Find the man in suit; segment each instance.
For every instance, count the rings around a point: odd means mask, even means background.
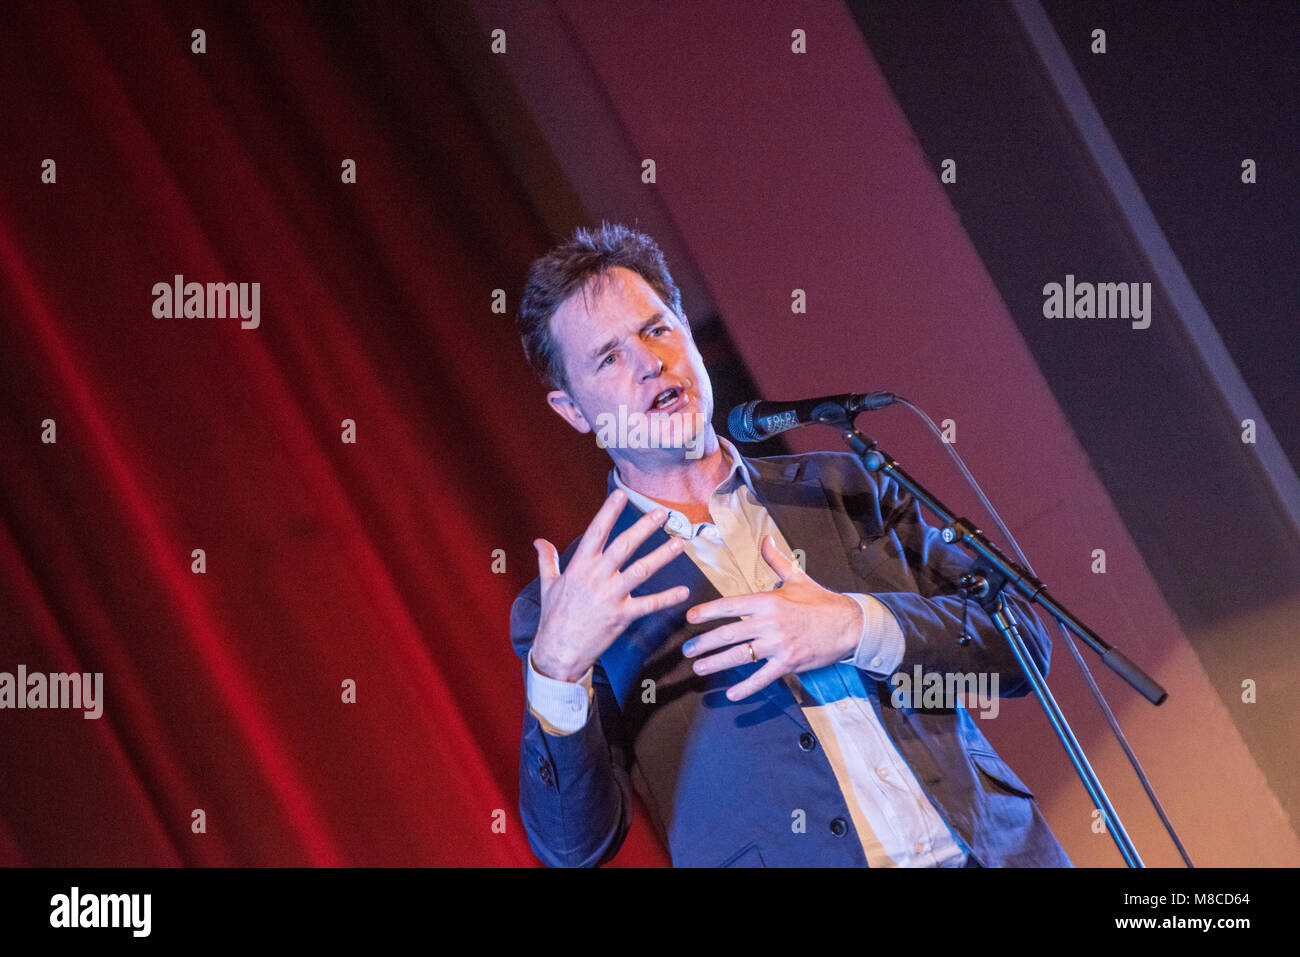
[[[640,793],[677,866],[1071,866],[1026,787],[993,750],[961,701],[900,699],[889,679],[899,674],[992,675],[1002,696],[1025,694],[1028,681],[981,607],[954,594],[971,561],[925,523],[911,495],[844,452],[748,459],[712,431],[712,387],[661,253],[650,238],[618,225],[577,234],[532,265],[518,315],[525,352],[547,386],[550,406],[580,433],[627,421],[651,426],[604,443],[613,461],[608,497],[584,534],[560,555],[547,539],[536,540],[540,572],[513,603],[510,635],[524,666],[528,703],[521,744],[520,807],[531,845],[541,861],[554,866],[595,866],[616,854],[630,825],[632,788]],[[1051,644],[1019,599],[1011,599],[1034,659],[1045,673]]]

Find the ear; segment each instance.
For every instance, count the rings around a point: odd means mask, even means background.
[[[565,392],[561,390],[553,390],[546,395],[549,406],[576,430],[582,433],[592,432],[592,428],[584,415],[572,398]]]

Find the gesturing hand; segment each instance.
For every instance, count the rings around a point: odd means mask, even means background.
[[[727,597],[694,606],[687,612],[687,620],[693,623],[743,616],[743,620],[718,627],[685,642],[682,650],[689,658],[720,648],[727,649],[694,662],[694,671],[699,674],[709,674],[767,658],[765,664],[751,676],[728,689],[727,698],[735,702],[753,694],[780,677],[829,665],[847,658],[857,647],[863,626],[861,609],[853,598],[826,589],[809,577],[794,560],[782,554],[769,534],[760,546],[763,558],[780,577],[783,585],[774,591]]]
[[[613,490],[584,533],[565,570],[561,574],[558,551],[547,539],[533,541],[538,553],[541,600],[539,627],[531,653],[534,667],[547,676],[566,681],[578,681],[634,620],[686,600],[690,589],[680,586],[648,596],[632,598],[629,593],[684,550],[682,540],[674,538],[630,565],[624,572],[619,570],[649,535],[666,521],[668,513],[662,508],[649,512],[605,547],[606,540],[627,498],[621,489]]]

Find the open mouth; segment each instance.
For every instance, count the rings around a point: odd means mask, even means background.
[[[685,402],[685,395],[682,389],[675,387],[671,387],[658,394],[650,407],[650,411],[671,411]]]

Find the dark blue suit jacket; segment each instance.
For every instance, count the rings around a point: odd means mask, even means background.
[[[682,553],[632,594],[641,596],[685,584],[692,594],[681,605],[637,620],[603,655],[594,670],[595,706],[585,727],[571,735],[551,735],[526,711],[521,745],[520,808],[531,846],[541,861],[553,866],[593,866],[616,854],[631,823],[631,787],[636,786],[677,866],[866,866],[865,856],[834,773],[796,700],[781,680],[742,702],[729,702],[724,691],[758,665],[698,677],[680,648],[685,639],[725,622],[686,623],[686,609],[721,596],[689,557]],[[842,452],[746,459],[756,492],[792,548],[805,550],[807,574],[834,592],[869,592],[889,607],[901,625],[907,647],[899,671],[998,672],[1001,696],[1020,696],[1031,690],[1013,655],[977,602],[968,603],[970,644],[959,644],[963,609],[954,585],[972,564],[963,549],[942,543],[937,529],[923,523],[918,503],[894,482],[866,471],[856,457]],[[948,825],[961,835],[981,866],[1071,866],[1026,786],[997,755],[965,709],[896,708],[891,701],[892,686],[864,672],[872,709]],[[525,668],[540,616],[540,584],[535,578],[515,600],[510,635]],[[1026,641],[1040,670],[1047,671],[1051,643],[1021,600],[1013,599]],[[643,513],[629,502],[611,532],[611,541]],[[666,533],[656,529],[631,560],[665,543]],[[807,814],[803,833],[791,826],[796,808]],[[654,681],[653,702],[643,691],[647,679]],[[577,541],[560,556],[565,568]]]

